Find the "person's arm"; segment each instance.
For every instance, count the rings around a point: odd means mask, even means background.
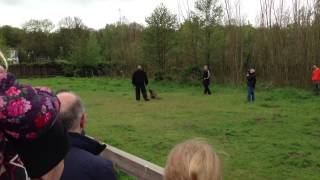
[[[204,71],[203,74],[203,80],[206,80],[208,75],[207,76],[207,71]]]
[[[135,74],[137,73],[133,73],[132,78],[132,84],[135,85]]]
[[[146,72],[145,73],[145,83],[147,86],[149,82],[148,79]]]
[[[210,79],[211,75],[210,71],[208,70],[207,80],[208,79]]]
[[[100,158],[100,161],[97,163],[95,163],[91,172],[91,175],[92,179],[100,180],[117,180],[114,170],[112,162],[108,160],[102,159],[102,157],[98,157]]]

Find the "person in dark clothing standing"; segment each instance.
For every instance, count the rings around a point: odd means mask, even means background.
[[[254,90],[255,92],[256,80],[256,76],[255,69],[250,69],[249,71],[248,69],[247,78],[248,94],[247,98],[248,102],[251,102],[255,101],[255,94]]]
[[[67,155],[64,160],[65,165],[61,180],[116,180],[112,162],[103,158],[99,155],[106,149],[106,145],[99,142],[89,137],[82,134],[86,120],[86,118],[84,106],[79,96],[71,92],[62,92],[57,95],[61,103],[61,107],[60,112],[58,116],[58,120],[61,121],[68,132],[68,136],[71,146],[69,151]]]
[[[146,72],[144,71],[143,70],[141,65],[139,65],[138,64],[137,69],[134,73],[132,77],[132,83],[135,87],[136,91],[136,100],[139,101],[140,99],[140,92],[141,92],[145,101],[149,101],[146,90],[146,85],[148,85],[148,78]]]
[[[204,66],[203,78],[204,94],[206,95],[208,95],[206,94],[211,95],[211,91],[209,87],[210,85],[211,74],[209,70],[207,65]]]

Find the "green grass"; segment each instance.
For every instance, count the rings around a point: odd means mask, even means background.
[[[180,85],[172,83],[152,83],[151,88],[156,90],[163,99],[149,102],[136,102],[133,96],[134,92],[129,80],[120,80],[100,78],[91,79],[69,78],[51,78],[49,79],[28,79],[22,81],[34,85],[46,85],[55,90],[62,89],[70,89],[79,94],[84,100],[87,110],[89,121],[86,129],[89,134],[114,146],[136,155],[164,167],[167,155],[174,145],[188,139],[198,137],[207,139],[217,151],[223,161],[224,179],[229,180],[258,180],[262,179],[283,180],[313,180],[320,179],[320,123],[319,106],[320,98],[314,96],[309,92],[289,88],[265,90],[257,90],[257,101],[253,104],[249,104],[245,101],[246,95],[246,89],[223,85],[214,85],[213,90],[214,94],[210,96],[203,96],[201,86]],[[125,175],[120,178],[125,179]]]

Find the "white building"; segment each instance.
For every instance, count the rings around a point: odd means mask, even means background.
[[[19,62],[18,51],[14,49],[11,49],[7,52],[9,52],[8,55],[8,56],[7,60],[9,64],[19,64]]]

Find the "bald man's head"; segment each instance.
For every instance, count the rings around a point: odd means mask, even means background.
[[[57,94],[58,99],[60,100],[61,104],[60,112],[58,117],[62,122],[68,131],[81,131],[81,122],[82,118],[84,118],[85,111],[83,103],[79,96],[71,92],[61,92]]]

